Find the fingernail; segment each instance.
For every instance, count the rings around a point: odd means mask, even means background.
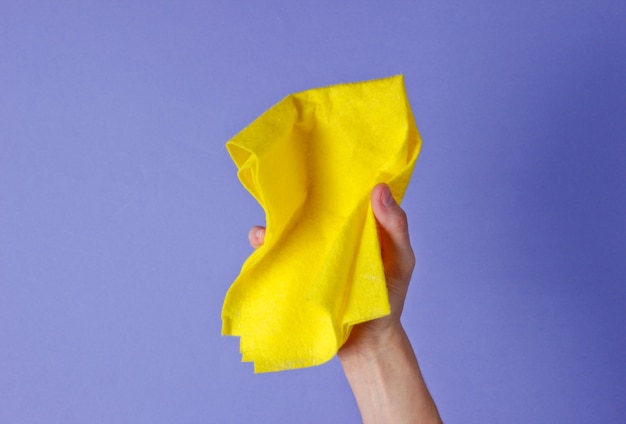
[[[388,207],[392,205],[394,201],[390,190],[388,186],[385,186],[382,193],[381,199],[384,206]]]
[[[255,235],[257,239],[261,239],[264,235],[265,230],[263,229],[258,229],[255,234]]]

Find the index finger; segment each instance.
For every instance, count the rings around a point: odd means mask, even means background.
[[[263,245],[264,241],[265,233],[265,227],[261,226],[253,226],[249,232],[248,237],[251,246],[255,249]]]

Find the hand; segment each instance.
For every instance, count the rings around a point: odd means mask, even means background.
[[[354,326],[348,339],[337,353],[358,405],[364,423],[396,423],[401,422],[442,423],[436,406],[427,388],[410,342],[401,324],[400,319],[413,269],[415,265],[415,259],[409,238],[407,218],[405,213],[392,197],[389,188],[384,184],[376,185],[371,194],[372,209],[376,218],[391,311],[390,315]],[[250,243],[255,249],[263,244],[265,233],[264,227],[256,226],[249,233]]]
[[[344,351],[355,349],[368,349],[386,345],[390,336],[400,327],[400,318],[415,262],[415,258],[410,244],[406,214],[394,200],[388,187],[384,184],[379,184],[372,189],[371,198],[372,208],[377,221],[382,258],[386,279],[391,310],[391,314],[385,317],[360,324],[354,327],[349,338],[340,351],[339,356]],[[265,228],[261,226],[255,226],[250,231],[248,236],[251,246],[256,249],[263,244],[265,235]]]
[[[395,334],[403,330],[401,326],[400,319],[415,263],[415,257],[409,240],[408,223],[406,214],[393,198],[387,184],[378,184],[373,189],[371,195],[372,208],[377,222],[378,234],[391,311],[390,315],[360,324],[353,328],[349,338],[338,353],[340,358],[350,351],[357,350],[361,352],[371,349],[375,351],[388,345]]]

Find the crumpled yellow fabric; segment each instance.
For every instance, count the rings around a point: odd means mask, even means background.
[[[252,253],[226,295],[222,313],[222,334],[239,336],[242,360],[254,362],[255,372],[267,372],[318,365],[331,359],[346,340],[355,324],[385,316],[390,312],[375,219],[370,204],[370,193],[375,184],[384,182],[389,185],[395,200],[400,201],[408,184],[421,143],[404,87],[403,76],[315,89],[290,95],[272,107],[228,142],[226,146],[237,167],[239,180],[264,209],[266,216],[265,244]]]

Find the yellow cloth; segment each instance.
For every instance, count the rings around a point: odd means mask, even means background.
[[[375,184],[382,182],[389,184],[394,198],[400,202],[410,178],[421,144],[404,87],[403,76],[309,90],[288,96],[263,114],[225,145],[237,166],[239,180],[264,209],[266,216],[265,243],[248,258],[226,296],[222,313],[222,334],[240,336],[240,347],[243,361],[253,361],[256,373],[318,365],[331,359],[346,340],[353,325],[387,315],[390,311],[375,219],[370,204],[370,193]]]

